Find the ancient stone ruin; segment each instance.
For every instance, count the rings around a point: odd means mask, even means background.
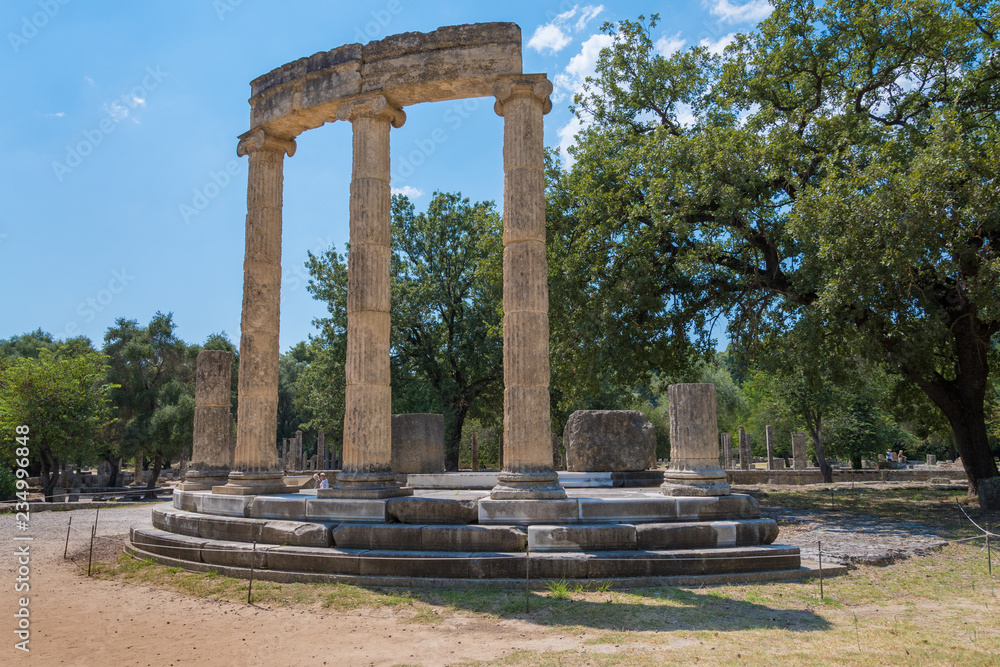
[[[199,360],[198,421],[191,467],[193,485],[174,492],[172,508],[153,510],[152,525],[133,526],[129,547],[134,553],[194,570],[214,569],[227,575],[290,580],[422,585],[444,578],[523,582],[527,574],[534,578],[619,579],[642,585],[665,577],[724,577],[749,572],[801,577],[799,549],[772,544],[778,532],[775,521],[762,517],[754,497],[731,493],[719,463],[714,385],[674,385],[669,388],[672,458],[667,473],[647,470],[656,460],[651,429],[638,424],[635,451],[610,466],[637,468],[630,472],[566,472],[568,493],[554,468],[549,395],[549,338],[543,159],[543,115],[549,111],[552,87],[545,75],[521,72],[521,30],[510,22],[445,27],[430,33],[408,33],[365,44],[347,45],[286,64],[251,82],[251,129],[240,137],[238,154],[249,159],[237,436],[234,455],[229,456],[228,397],[221,394],[230,360],[214,354]],[[504,123],[503,404],[502,467],[490,488],[442,486],[439,480],[492,473],[409,474],[403,487],[393,469],[391,395],[389,380],[390,136],[405,125],[404,108],[415,103],[491,96]],[[299,491],[284,484],[276,443],[283,162],[295,153],[297,137],[307,130],[336,121],[351,123],[353,135],[347,310],[346,408],[341,468],[330,489]],[[419,435],[429,451],[415,455],[418,464],[439,469],[429,422]],[[616,487],[616,473],[655,478],[656,486]],[[301,457],[300,436],[290,452],[286,441],[281,462]],[[608,476],[597,489],[589,475]],[[434,482],[414,489],[421,476]]]

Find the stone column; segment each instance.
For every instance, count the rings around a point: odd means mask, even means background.
[[[295,154],[295,141],[269,135],[259,128],[242,136],[237,151],[238,156],[249,155],[243,302],[242,309],[239,376],[238,427],[233,470],[226,485],[212,488],[214,493],[245,495],[292,492],[282,481],[276,445],[281,261],[283,158]]]
[[[303,435],[300,429],[295,432],[295,446],[298,465],[298,469],[306,469],[306,458],[304,454],[303,441]]]
[[[670,496],[722,496],[730,493],[726,472],[719,467],[716,442],[718,443],[716,389],[714,384],[709,383],[674,384],[668,387],[671,456],[661,489],[663,494]]]
[[[317,455],[319,463],[319,467],[324,470],[328,470],[330,466],[329,461],[329,457],[325,440],[325,433],[321,428],[317,433]]]
[[[722,442],[723,456],[723,466],[724,470],[728,470],[732,469],[732,455],[731,434],[727,432],[722,434],[721,438]]]
[[[739,433],[740,465],[741,470],[751,470],[752,454],[749,435],[746,432],[743,426],[739,426]]]
[[[144,454],[142,450],[138,450],[136,454],[135,460],[133,486],[140,486],[142,483],[142,463]],[[66,486],[64,482],[62,486]]]
[[[197,357],[192,457],[184,482],[178,487],[182,490],[209,490],[218,485],[226,484],[230,473],[232,438],[230,397],[231,383],[232,353],[224,350],[202,350]]]
[[[343,443],[343,469],[332,488],[318,491],[321,498],[384,498],[412,494],[411,490],[401,489],[391,468],[390,305],[390,127],[402,127],[406,119],[403,111],[390,105],[384,96],[375,94],[338,109],[338,119],[353,124],[353,166],[350,199],[350,249],[348,261],[346,389]]]
[[[289,463],[289,438],[282,438],[282,452],[281,463],[283,468],[288,469],[290,468]]]
[[[793,453],[793,467],[797,470],[803,470],[807,469],[808,463],[808,456],[806,448],[806,434],[803,432],[792,432],[791,436]]]
[[[773,452],[773,430],[772,426],[768,425],[765,428],[765,433],[767,456],[767,470],[774,470],[775,468]]]
[[[499,83],[494,88],[496,113],[504,118],[504,256],[503,260],[504,414],[504,464],[491,495],[492,499],[561,499],[566,497],[553,466],[550,433],[548,286],[545,241],[545,224],[543,115],[551,109],[551,83],[543,77],[522,77]]]

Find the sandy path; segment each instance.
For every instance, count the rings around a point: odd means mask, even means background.
[[[486,621],[461,618],[446,619],[436,626],[408,623],[405,617],[389,609],[342,613],[249,607],[233,603],[191,598],[167,591],[82,577],[76,566],[61,559],[69,515],[81,531],[71,534],[70,553],[87,545],[94,510],[33,513],[27,534],[15,530],[13,515],[0,515],[0,533],[7,544],[0,562],[4,645],[0,645],[0,665],[71,665],[113,667],[138,664],[159,667],[170,665],[446,665],[453,662],[496,659],[515,649],[558,650],[582,648],[582,640],[573,636],[562,637],[523,620]],[[12,590],[17,570],[14,535],[31,535],[30,614],[30,654],[13,649],[14,614],[19,595]],[[122,535],[129,524],[147,519],[150,505],[102,511],[98,535]]]

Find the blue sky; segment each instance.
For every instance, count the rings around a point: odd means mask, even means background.
[[[500,3],[449,3],[394,0],[347,2],[236,0],[174,0],[168,3],[119,3],[78,0],[5,0],[0,9],[0,87],[7,102],[0,106],[0,173],[4,205],[0,228],[0,339],[41,327],[59,338],[84,334],[100,345],[107,328],[120,316],[146,323],[156,311],[173,312],[180,337],[193,344],[220,330],[239,342],[247,160],[236,156],[237,135],[249,129],[249,81],[289,61],[345,44],[463,23],[510,21],[522,26],[524,72],[546,73],[555,85],[554,109],[546,118],[546,145],[568,147],[578,126],[568,107],[607,38],[599,33],[603,22],[659,13],[662,21],[652,35],[664,52],[700,43],[717,49],[770,12],[765,0],[624,1],[604,4],[510,0]],[[312,320],[326,310],[306,292],[305,254],[347,242],[351,125],[332,123],[299,136],[296,155],[285,160],[281,349],[285,350],[313,332]],[[470,199],[502,202],[502,119],[494,114],[492,98],[409,106],[405,127],[392,131],[393,191],[408,193],[421,211],[435,190],[460,191]]]

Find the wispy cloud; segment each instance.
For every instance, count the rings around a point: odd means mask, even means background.
[[[400,188],[391,188],[391,194],[396,195],[401,195],[410,198],[416,198],[420,197],[424,194],[422,190],[412,186],[407,185]]]
[[[601,50],[612,45],[614,37],[601,33],[593,35],[582,44],[580,52],[572,57],[565,70],[554,77],[556,91],[553,97],[556,102],[582,91],[587,78],[595,74]],[[587,126],[580,118],[574,116],[569,122],[557,131],[560,138],[560,149],[565,163],[568,167],[572,162],[568,150],[575,142],[575,135]]]
[[[707,4],[712,15],[719,17],[720,21],[728,23],[758,22],[768,17],[774,9],[767,0],[751,0],[743,3],[735,4],[729,0],[707,0]]]
[[[53,118],[52,117],[56,118],[60,118],[64,117],[65,113],[65,112],[60,111],[58,112],[51,113],[47,113],[46,112],[45,117]]]
[[[721,55],[727,46],[733,42],[735,37],[735,33],[729,33],[716,40],[712,40],[707,38],[703,39],[699,42],[700,46],[707,48],[709,52],[717,55]]]
[[[680,36],[679,32],[672,36],[665,35],[655,42],[655,47],[657,52],[664,57],[668,57],[680,50],[686,45],[686,40]]]
[[[548,23],[538,26],[528,42],[528,47],[535,49],[539,53],[546,50],[554,54],[559,52],[571,43],[572,39],[569,33],[573,31],[579,32],[585,29],[588,23],[604,11],[604,5],[574,5],[573,8],[556,16],[553,20]]]
[[[93,87],[96,86],[96,82],[90,77],[88,76],[84,76],[83,78],[84,82]]]

